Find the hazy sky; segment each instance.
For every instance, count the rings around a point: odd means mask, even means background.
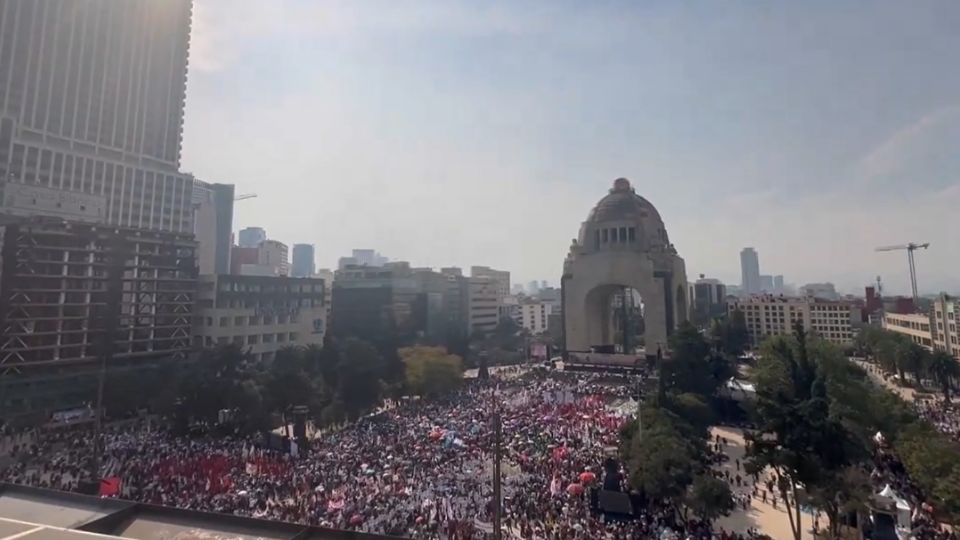
[[[315,243],[320,265],[331,266],[353,247],[370,247],[420,266],[483,264],[512,271],[514,283],[543,278],[557,284],[567,248],[589,210],[618,176],[626,176],[659,210],[692,280],[700,273],[739,284],[739,249],[756,246],[763,273],[782,274],[792,283],[830,280],[851,291],[882,275],[888,292],[909,290],[904,253],[873,253],[876,246],[914,241],[931,241],[931,249],[918,255],[920,291],[960,289],[960,1],[799,1],[769,2],[549,1],[195,0],[186,119],[183,167],[206,181],[236,183],[238,193],[257,192],[260,198],[236,203],[234,227],[259,225],[280,241]]]

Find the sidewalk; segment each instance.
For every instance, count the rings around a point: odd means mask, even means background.
[[[719,519],[714,523],[716,529],[743,533],[752,527],[776,540],[787,540],[793,538],[789,520],[781,500],[776,508],[753,497],[750,509],[745,512],[741,506],[730,515]],[[723,452],[729,456],[729,460],[720,465],[716,465],[715,470],[728,470],[732,478],[737,473],[735,460],[739,459],[741,463],[741,471],[745,452],[745,448],[742,430],[728,427],[713,427],[711,431],[711,437],[718,435],[727,439],[727,445]],[[809,513],[801,513],[803,532],[801,538],[805,540],[813,540],[812,530],[813,518]],[[732,489],[735,494],[750,494],[753,488],[745,484],[739,488],[732,484]],[[742,476],[747,477],[745,473],[741,472]]]

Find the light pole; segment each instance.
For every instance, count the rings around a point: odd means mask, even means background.
[[[493,525],[494,529],[493,534],[494,540],[501,540],[501,473],[501,421],[499,409],[494,403],[495,410],[493,415],[495,443],[494,452],[494,471],[493,486],[494,508],[494,521]]]
[[[122,301],[123,291],[124,257],[121,249],[122,241],[119,231],[114,231],[105,243],[107,264],[106,297],[102,319],[103,325],[100,351],[100,365],[98,377],[92,456],[90,473],[91,488],[99,489],[100,464],[102,453],[102,434],[103,398],[108,367],[112,360]]]

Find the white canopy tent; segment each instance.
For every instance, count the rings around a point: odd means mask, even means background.
[[[909,530],[911,527],[911,508],[908,502],[904,499],[894,490],[888,484],[875,496],[880,500],[896,508],[896,515],[897,527]]]

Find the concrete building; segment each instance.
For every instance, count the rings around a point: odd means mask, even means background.
[[[0,177],[10,182],[103,197],[103,222],[115,226],[193,234],[193,177],[179,172],[191,12],[191,0],[88,0],[68,3],[60,0],[6,0],[0,3],[0,134]]]
[[[238,243],[239,247],[248,248],[254,248],[267,239],[266,231],[260,227],[247,227],[239,231],[238,236]]]
[[[190,328],[194,307],[197,275],[195,253],[197,248],[191,234],[122,228],[85,223],[73,223],[47,218],[27,218],[1,227],[2,243],[0,281],[0,309],[5,323],[0,327],[0,370],[3,380],[0,391],[0,410],[14,414],[72,406],[91,401],[94,391],[98,362],[104,351],[104,332],[114,327],[111,368],[128,368],[163,361],[174,361],[187,357],[190,351]]]
[[[518,303],[517,310],[514,319],[519,325],[533,335],[539,335],[547,332],[549,325],[549,318],[552,313],[552,308],[551,304],[539,301],[532,300],[529,300]]]
[[[106,201],[104,197],[76,191],[64,190],[42,186],[22,184],[0,180],[0,214],[7,216],[29,217],[34,216],[49,216],[69,221],[102,224],[106,223]]]
[[[198,254],[199,270],[201,274],[224,274],[230,271],[231,238],[233,227],[233,208],[235,188],[233,184],[211,184],[198,180],[194,182],[193,193],[194,221],[194,234],[198,244]]]
[[[932,310],[932,317],[933,343],[934,349],[946,352],[960,361],[960,335],[957,334],[960,327],[960,299],[953,296],[941,293],[933,303]]]
[[[468,322],[468,279],[463,274],[462,270],[457,267],[444,267],[439,271],[446,279],[445,309],[450,319],[450,332],[465,336],[469,335]]]
[[[742,282],[741,283],[741,293],[747,295],[761,292],[760,273],[759,261],[757,251],[752,247],[746,247],[740,253]]]
[[[773,294],[777,292],[775,289],[773,275],[760,275],[760,292],[769,294]]]
[[[773,275],[773,292],[777,294],[785,294],[785,281],[783,275]]]
[[[955,297],[945,294],[940,294],[933,302],[929,313],[897,313],[890,311],[884,311],[882,325],[885,329],[908,336],[913,342],[932,351],[943,351],[960,361],[960,336],[957,331],[960,326],[960,301]]]
[[[926,314],[914,313],[903,313],[883,312],[882,325],[884,329],[904,335],[910,338],[913,342],[930,350],[933,348],[933,335],[931,329],[931,325],[930,316]]]
[[[562,304],[562,293],[561,289],[554,287],[542,287],[538,292],[535,298],[542,302],[550,304],[552,313],[560,313]]]
[[[723,315],[727,312],[726,303],[726,297],[727,295],[726,286],[718,280],[704,277],[702,274],[699,279],[692,285],[692,317],[699,323],[705,323],[712,319]]]
[[[233,246],[231,250],[230,265],[230,274],[235,275],[242,275],[244,267],[251,265],[259,265],[259,252],[257,247],[245,247]]]
[[[292,250],[292,258],[291,275],[294,277],[309,277],[314,275],[315,271],[315,250],[313,244],[294,244]]]
[[[804,285],[800,288],[800,295],[829,300],[836,300],[840,298],[833,283],[825,282],[827,283],[812,283]]]
[[[323,280],[325,285],[324,289],[325,291],[325,303],[328,313],[330,312],[332,305],[332,296],[333,284],[335,277],[334,271],[327,269],[317,269],[311,277],[314,277]]]
[[[389,262],[388,258],[381,255],[373,249],[354,249],[351,256],[347,257],[340,257],[338,264],[338,269],[342,270],[351,267],[359,267],[363,266],[374,267],[383,267]]]
[[[493,277],[470,276],[467,280],[467,328],[468,334],[479,333],[486,333],[494,330],[499,322],[502,303],[502,298],[500,294],[502,290],[502,282]]]
[[[258,254],[258,265],[270,269],[273,275],[282,276],[289,276],[288,249],[287,245],[276,240],[267,239],[263,241],[257,246]]]
[[[796,321],[801,322],[805,330],[833,343],[843,346],[851,346],[862,320],[859,306],[852,302],[824,300],[812,297],[789,297],[763,294],[739,299],[729,304],[727,309],[731,312],[739,308],[744,314],[752,346],[757,347],[766,337],[792,334]]]
[[[578,237],[573,241],[564,264],[562,283],[565,350],[569,353],[594,350],[611,352],[618,346],[625,352],[634,351],[639,343],[626,343],[629,332],[620,332],[624,339],[618,344],[612,306],[614,299],[628,288],[634,289],[642,299],[644,314],[643,339],[647,356],[655,355],[658,349],[665,349],[675,328],[688,317],[687,284],[684,262],[670,242],[663,221],[655,207],[633,189],[626,178],[618,178],[608,194],[597,203],[581,226]]]
[[[197,309],[193,327],[194,343],[196,347],[213,347],[232,343],[251,354],[255,361],[271,361],[279,349],[291,346],[322,346],[327,326],[327,309],[325,303],[325,285],[322,279],[267,276],[238,276],[222,275],[200,276]]]
[[[450,286],[445,275],[425,269],[414,269],[406,262],[388,262],[383,267],[353,266],[336,271],[333,287],[331,322],[331,332],[338,337],[355,337],[373,342],[380,342],[389,338],[400,343],[410,343],[422,337],[441,338],[446,334],[448,317],[443,311],[447,302],[444,296]]]
[[[510,272],[506,271],[496,270],[486,266],[471,266],[471,277],[486,278],[491,278],[497,282],[497,293],[499,298],[502,299],[510,295]],[[532,292],[528,291],[528,294],[535,294]],[[532,282],[535,286],[537,282]]]

